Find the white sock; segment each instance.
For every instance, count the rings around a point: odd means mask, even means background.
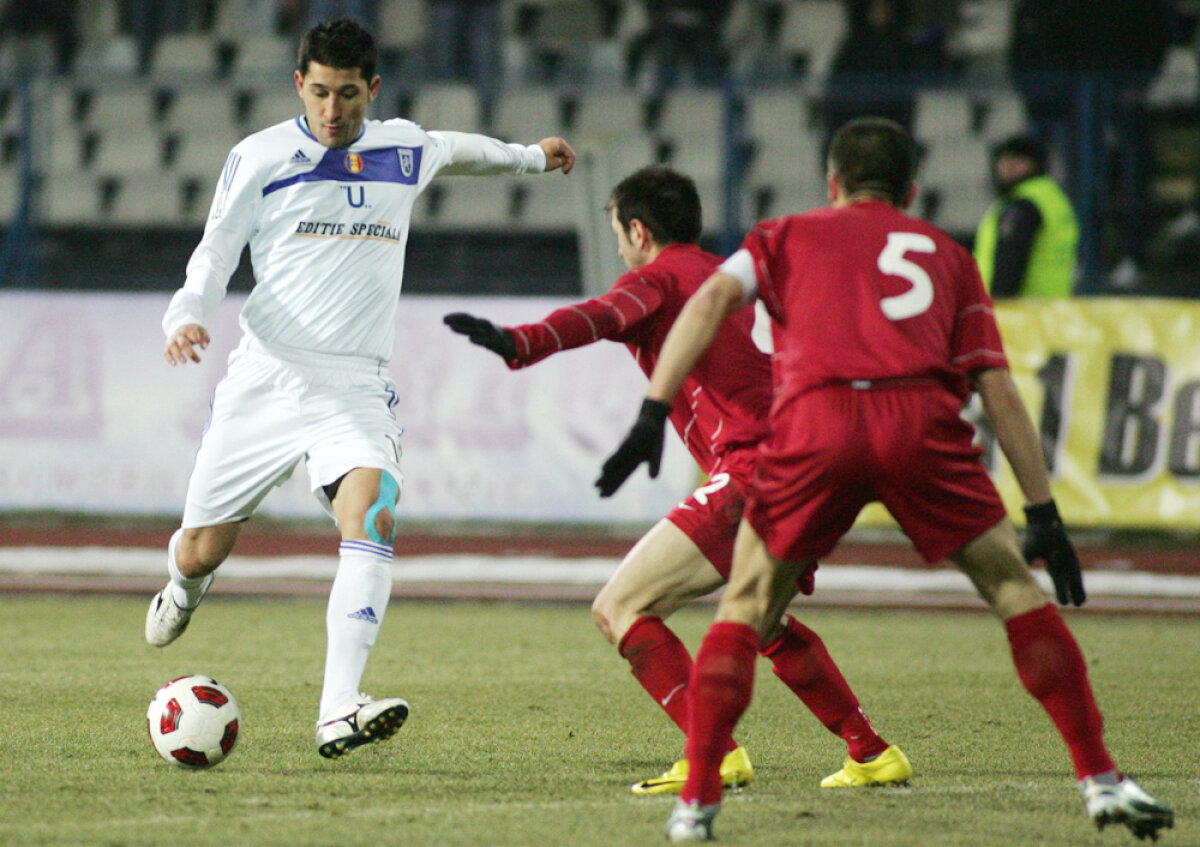
[[[181,527],[175,531],[168,543],[167,562],[170,579],[169,585],[172,597],[176,605],[181,608],[190,610],[195,608],[201,602],[213,578],[213,574],[192,578],[186,577],[180,572],[176,560],[176,549],[183,532]]]
[[[327,610],[327,652],[319,722],[340,705],[358,696],[362,678],[370,652],[376,640],[390,598],[392,553],[391,546],[368,541],[346,540],[339,545],[339,566],[331,589]]]

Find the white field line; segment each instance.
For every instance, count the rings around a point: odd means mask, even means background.
[[[531,556],[492,556],[472,554],[399,557],[393,564],[393,578],[400,583],[482,583],[570,585],[604,585],[619,564],[616,558],[562,558]],[[35,575],[163,576],[166,570],[163,550],[101,547],[0,547],[0,573]],[[822,565],[817,574],[817,584],[822,591],[975,594],[964,575],[953,569],[920,570],[864,565]],[[1135,597],[1200,597],[1200,576],[1167,575],[1134,571],[1087,571],[1084,578],[1089,595]],[[221,578],[246,579],[332,579],[337,565],[335,556],[250,557],[234,555],[221,566]],[[1052,590],[1050,579],[1040,568],[1034,574],[1045,590]]]

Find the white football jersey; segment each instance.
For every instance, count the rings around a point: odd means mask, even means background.
[[[256,282],[239,317],[242,330],[285,356],[288,349],[311,356],[356,356],[386,363],[393,348],[396,307],[401,288],[407,238],[414,201],[436,175],[544,172],[547,158],[539,145],[508,144],[477,134],[427,131],[408,120],[366,121],[358,139],[345,149],[329,149],[316,140],[300,116],[248,136],[232,149],[220,177],[203,236],[188,262],[185,284],[174,296],[162,322],[169,339],[181,325],[201,324],[223,298],[244,246],[248,243]]]

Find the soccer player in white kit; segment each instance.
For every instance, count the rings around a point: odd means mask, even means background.
[[[417,197],[438,174],[519,174],[572,169],[576,154],[562,138],[550,137],[526,147],[468,133],[428,131],[407,120],[365,120],[367,105],[380,93],[374,39],[355,22],[345,18],[319,23],[301,41],[294,81],[305,114],[250,135],[233,148],[222,171],[203,237],[188,263],[184,285],[174,296],[163,319],[167,360],[171,366],[197,360],[210,339],[204,321],[223,297],[244,245],[250,245],[256,283],[238,319],[244,334],[217,389],[189,483],[181,525],[168,542],[169,583],[151,602],[144,629],[148,643],[162,647],[179,637],[235,543],[242,526],[270,490],[285,481],[304,458],[314,494],[335,520],[340,532],[339,563],[327,606],[327,656],[316,730],[318,753],[332,759],[357,746],[392,736],[408,716],[409,705],[400,698],[374,700],[359,693],[359,685],[390,598],[394,510],[402,486],[400,428],[394,417],[395,388],[388,374],[410,217]]]

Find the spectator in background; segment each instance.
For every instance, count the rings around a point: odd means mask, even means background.
[[[1046,174],[1046,154],[1044,145],[1032,136],[1009,137],[993,149],[993,179],[999,196],[986,212],[976,232],[974,252],[984,284],[994,299],[1017,297],[1064,297],[1072,295],[1075,271],[1078,225],[1069,199],[1056,182]]]
[[[1062,159],[1065,180],[1073,194],[1081,190],[1084,175],[1078,157],[1089,144],[1101,163],[1106,179],[1099,187],[1101,196],[1120,197],[1117,209],[1121,243],[1115,251],[1124,257],[1113,277],[1117,287],[1135,286],[1144,251],[1149,157],[1147,147],[1145,91],[1161,66],[1179,16],[1171,0],[1018,0],[1015,4],[1009,62],[1013,80],[1023,95],[1032,130]],[[1076,134],[1085,124],[1098,127],[1090,137]],[[1105,146],[1106,134],[1113,146]]]
[[[695,84],[701,86],[715,86],[720,84],[728,62],[720,37],[732,6],[728,0],[654,0],[644,4],[649,26],[630,42],[627,57],[627,73],[630,82],[636,81],[643,67],[642,62],[649,60],[654,68],[653,88],[656,94],[668,90],[676,84],[682,70],[688,69]]]
[[[911,132],[914,109],[914,88],[912,75],[917,68],[917,53],[909,39],[909,9],[906,0],[846,0],[848,30],[832,62],[823,105],[824,121],[828,135],[851,119],[866,114],[889,118]]]
[[[500,5],[498,0],[428,0],[427,5],[430,36],[430,58],[432,75],[441,80],[470,80],[485,97],[495,92],[501,81],[500,40]]]

